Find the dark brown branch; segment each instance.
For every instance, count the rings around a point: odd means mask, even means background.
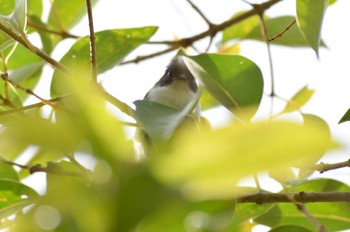
[[[90,41],[90,52],[91,66],[91,70],[92,80],[95,82],[97,82],[97,70],[96,51],[96,44],[95,39],[94,28],[93,19],[91,2],[90,0],[86,0],[87,9],[89,25]]]
[[[212,37],[219,32],[246,19],[252,16],[259,14],[259,11],[265,11],[272,6],[283,0],[270,0],[261,4],[257,4],[253,9],[242,14],[232,18],[220,24],[213,25],[212,27],[205,31],[191,37],[184,38],[180,40],[170,41],[158,41],[148,42],[148,44],[162,44],[169,45],[170,47],[161,51],[147,55],[138,57],[132,60],[126,61],[120,64],[136,63],[151,58],[168,53],[177,49],[181,47],[185,48],[191,46],[196,42],[209,36]],[[260,9],[258,11],[255,9]]]
[[[246,196],[240,197],[238,200],[239,203],[254,203],[258,204],[273,203],[287,203],[294,202],[290,199],[294,199],[297,202],[302,203],[325,202],[350,202],[350,190],[345,192],[309,192],[287,193],[258,193]]]
[[[22,36],[18,35],[12,31],[0,22],[0,30],[19,43],[32,52],[46,61],[54,67],[61,71],[65,73],[68,73],[68,69],[57,61],[55,60],[45,53],[38,48],[33,45],[28,43],[29,42],[28,40],[23,38]]]
[[[331,164],[322,163],[315,165],[314,170],[316,170],[320,172],[321,173],[323,173],[327,171],[338,169],[346,167],[350,167],[350,158],[349,160],[342,162]]]

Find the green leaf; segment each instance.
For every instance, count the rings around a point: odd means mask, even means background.
[[[235,55],[203,54],[196,56],[184,57],[186,64],[195,77],[199,79],[204,85],[207,91],[228,109],[243,119],[249,119],[254,115],[258,108],[263,94],[263,79],[262,74],[258,66],[247,58],[241,56]],[[250,111],[243,111],[243,108],[249,108]]]
[[[17,211],[23,209],[15,206],[19,203],[23,207],[33,203],[33,199],[39,195],[34,191],[34,190],[27,186],[23,184],[13,180],[5,179],[0,179],[0,219],[2,219],[16,212]]]
[[[317,56],[321,38],[321,31],[323,19],[327,6],[329,0],[296,0],[297,16],[297,20],[299,27],[312,49],[315,51]]]
[[[9,15],[14,11],[16,3],[16,0],[2,0],[0,6],[0,14],[3,15]]]
[[[86,1],[84,0],[70,0],[69,3],[65,0],[55,0],[49,14],[48,25],[50,27],[56,29],[67,31],[77,24],[84,15],[86,15]],[[92,0],[91,2],[93,6],[99,0]]]
[[[34,16],[34,15],[39,18],[41,18],[41,16],[43,12],[43,0],[29,0],[28,3],[28,16]]]
[[[301,89],[288,101],[286,106],[285,107],[282,111],[281,114],[284,113],[294,112],[294,111],[298,110],[305,104],[306,104],[313,95],[315,91],[310,89],[306,86]]]
[[[97,65],[98,73],[104,72],[110,69],[116,65],[127,55],[136,48],[148,40],[156,31],[158,27],[149,27],[107,30],[95,33],[96,41]],[[68,52],[63,57],[60,61],[60,63],[71,69],[70,76],[81,76],[81,70],[90,70],[90,42],[88,37],[84,37],[75,42]],[[64,78],[63,74],[59,71],[54,72],[51,88],[51,94],[53,97],[61,95],[64,90],[60,84],[60,79]],[[88,71],[84,72],[89,75]],[[85,79],[89,79],[87,76]]]
[[[5,0],[4,5],[1,2],[0,7],[0,23],[4,26],[8,28],[8,29],[21,36],[23,35],[25,30],[26,24],[27,4],[26,0]],[[14,44],[14,40],[8,36],[1,30],[0,33],[0,51],[2,51],[10,46]]]
[[[258,27],[260,27],[260,20],[259,16],[252,16],[238,23],[233,26],[229,27],[223,31],[222,36],[222,43],[226,43],[228,41],[236,38],[241,39],[246,38],[249,33],[254,29]],[[246,12],[238,12],[232,17],[236,17]]]
[[[306,127],[293,123],[287,122],[259,122],[259,123],[240,125],[242,124],[232,124],[224,128],[212,131],[207,131],[195,136],[192,134],[187,135],[182,135],[171,154],[165,156],[161,156],[152,163],[153,170],[160,179],[166,183],[180,186],[188,194],[196,198],[223,198],[236,194],[234,184],[242,178],[264,170],[272,170],[278,168],[287,167],[297,161],[301,161],[318,155],[335,146],[329,139],[328,134],[320,127],[311,125]]]
[[[19,177],[17,173],[13,167],[14,166],[8,165],[10,164],[2,163],[1,161],[1,157],[0,159],[0,179],[6,179],[15,181],[19,181]]]
[[[328,6],[332,5],[338,0],[328,0]]]
[[[165,141],[169,140],[172,136],[175,130],[185,118],[188,115],[192,112],[196,105],[200,96],[200,93],[197,93],[196,97],[181,111],[167,106],[159,103],[146,100],[139,100],[134,102],[136,107],[135,118],[140,125],[144,128],[147,133],[153,140],[158,141]]]
[[[307,229],[307,228],[295,225],[284,225],[286,226],[282,226],[276,227],[270,230],[269,232],[297,232],[295,231],[300,232],[313,232],[314,230]]]
[[[272,204],[266,204],[258,205],[254,203],[247,203],[243,204],[237,204],[236,207],[235,212],[232,219],[233,220],[233,224],[238,225],[240,225],[252,219],[254,219],[265,213],[271,209],[274,205]]]
[[[350,107],[345,114],[343,116],[338,123],[339,124],[345,122],[350,121]]]

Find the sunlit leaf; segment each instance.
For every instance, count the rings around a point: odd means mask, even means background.
[[[241,50],[240,44],[239,43],[235,43],[230,45],[226,43],[219,47],[219,48],[217,52],[223,54],[239,54]]]
[[[141,28],[117,29],[98,32],[95,34],[96,40],[97,65],[98,73],[104,72],[110,69],[120,62],[121,60],[133,50],[148,40],[156,31],[158,27],[143,27]],[[84,37],[75,42],[68,52],[64,56],[59,62],[71,69],[70,76],[81,76],[81,70],[85,70],[86,77],[83,78],[88,79],[90,74],[87,70],[90,70],[90,42],[88,37]],[[53,97],[61,94],[65,91],[59,84],[61,78],[63,78],[63,74],[59,71],[55,71],[51,87],[51,94]]]
[[[312,49],[316,52],[317,56],[321,38],[321,31],[323,19],[327,6],[329,0],[296,0],[297,16],[297,20],[299,27]]]
[[[63,0],[54,0],[49,14],[48,25],[49,27],[54,28],[65,31],[67,31],[72,28],[75,24],[77,24],[86,13],[86,1],[84,0],[70,0],[68,5],[67,1]],[[92,5],[95,5],[98,0],[93,0],[91,1]]]
[[[306,104],[313,95],[314,94],[314,90],[309,89],[307,86],[305,86],[296,93],[287,103],[287,104],[281,113],[287,113],[292,112],[298,110],[305,104]]]
[[[202,55],[185,57],[186,64],[195,77],[199,79],[204,85],[207,91],[228,109],[244,119],[249,119],[254,115],[257,110],[262,97],[263,87],[263,80],[261,72],[258,66],[247,58],[241,56],[235,55],[203,54]],[[249,112],[243,112],[243,108],[247,108],[251,108]]]
[[[29,204],[33,204],[33,199],[39,195],[35,191],[27,186],[23,184],[13,180],[7,179],[0,179],[0,199],[1,197],[0,206],[0,219],[7,217],[16,212],[22,209]],[[20,207],[17,207],[19,203]]]
[[[290,166],[294,162],[308,159],[326,151],[335,145],[329,139],[328,134],[321,128],[314,126],[303,127],[294,123],[284,122],[261,122],[259,123],[245,125],[237,124],[233,124],[225,128],[212,131],[207,131],[195,136],[183,136],[179,143],[174,145],[174,150],[170,155],[160,157],[154,161],[153,166],[154,171],[160,179],[167,183],[179,185],[187,194],[199,197],[216,197],[220,198],[235,195],[234,184],[241,178],[266,170]]]
[[[210,109],[211,108],[220,105],[220,104],[208,91],[204,90],[202,95],[200,99],[200,105],[202,110]]]
[[[328,6],[332,5],[336,2],[338,1],[336,0],[328,0]]]
[[[240,22],[224,30],[223,33],[222,42],[224,43],[232,39],[237,39],[235,38],[241,39],[246,38],[249,33],[254,29],[260,26],[260,20],[259,16],[252,16],[247,19]],[[240,12],[236,14],[232,17],[236,17],[240,15],[245,12]]]
[[[31,16],[35,15],[35,16],[40,18],[42,14],[43,10],[43,0],[29,0],[28,3],[28,15],[32,15]]]

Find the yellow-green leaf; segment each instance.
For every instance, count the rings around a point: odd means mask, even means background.
[[[171,154],[164,156],[158,157],[154,160],[153,169],[157,176],[166,183],[178,185],[189,194],[195,197],[211,198],[232,196],[235,192],[235,183],[242,178],[264,170],[271,170],[289,166],[297,161],[307,160],[311,157],[316,156],[334,146],[325,130],[317,126],[310,125],[306,127],[290,122],[260,122],[252,124],[232,124],[227,127],[212,131],[207,131],[195,136],[183,136],[174,146],[175,148]]]
[[[306,86],[305,86],[296,93],[287,103],[287,104],[281,113],[287,113],[292,112],[298,110],[305,104],[306,104],[313,95],[314,94],[314,90],[310,89]]]

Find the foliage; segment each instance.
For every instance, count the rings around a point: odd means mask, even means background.
[[[16,231],[162,231],[214,231],[250,231],[254,225],[265,225],[276,231],[336,231],[350,228],[350,206],[348,202],[319,202],[312,204],[303,204],[291,198],[288,203],[265,202],[263,197],[255,202],[247,203],[240,202],[241,197],[263,190],[237,186],[240,180],[268,170],[273,179],[280,183],[286,196],[292,192],[337,193],[349,193],[349,185],[330,179],[307,179],[316,169],[316,163],[329,150],[340,145],[332,139],[328,124],[317,115],[303,113],[301,109],[311,98],[315,91],[303,86],[290,100],[277,96],[272,85],[270,94],[264,94],[264,78],[258,65],[238,52],[237,44],[251,39],[270,44],[293,47],[311,47],[318,56],[319,46],[325,46],[320,37],[325,9],[336,1],[296,0],[296,16],[268,17],[264,12],[280,1],[274,0],[251,6],[253,10],[233,12],[233,18],[221,24],[213,25],[201,14],[210,27],[204,34],[212,39],[220,32],[217,52],[197,54],[186,50],[180,51],[188,68],[201,84],[201,90],[194,101],[181,111],[157,103],[141,100],[134,102],[135,109],[115,98],[104,90],[94,77],[93,68],[100,74],[127,62],[126,57],[134,50],[148,42],[157,30],[157,26],[111,29],[96,32],[93,39],[88,35],[81,37],[70,34],[70,30],[87,14],[86,1],[76,0],[69,2],[62,0],[51,1],[48,19],[44,18],[42,0],[0,0],[0,124],[0,211],[1,227]],[[131,140],[125,135],[122,118],[111,113],[111,105],[132,118],[136,123],[126,124],[144,128],[152,139],[163,144],[143,162],[135,162]],[[188,118],[199,101],[209,110],[221,104],[231,112],[232,120],[221,128],[211,128],[205,118],[193,119],[196,130],[177,129]],[[263,98],[278,98],[285,101],[285,107],[278,113],[266,116],[262,121],[255,119]],[[170,51],[189,47],[203,35],[178,40],[158,42],[170,46],[166,51],[135,59],[134,63]],[[33,92],[38,82],[50,75],[42,71],[47,62],[54,66],[49,88],[52,99],[44,99],[41,92]],[[45,193],[40,195],[24,180],[38,172],[45,172]],[[73,44],[56,65],[49,61],[51,53],[67,38],[74,39]],[[41,49],[37,49],[26,36],[38,32],[41,42]],[[291,113],[299,114],[303,120],[280,120],[279,117]],[[76,159],[80,156],[87,158],[94,168],[88,169]],[[27,105],[26,100],[31,96],[38,100],[37,104]],[[269,42],[262,30],[277,36]],[[350,109],[339,122],[350,121]],[[89,51],[92,46],[96,46],[97,56]]]

